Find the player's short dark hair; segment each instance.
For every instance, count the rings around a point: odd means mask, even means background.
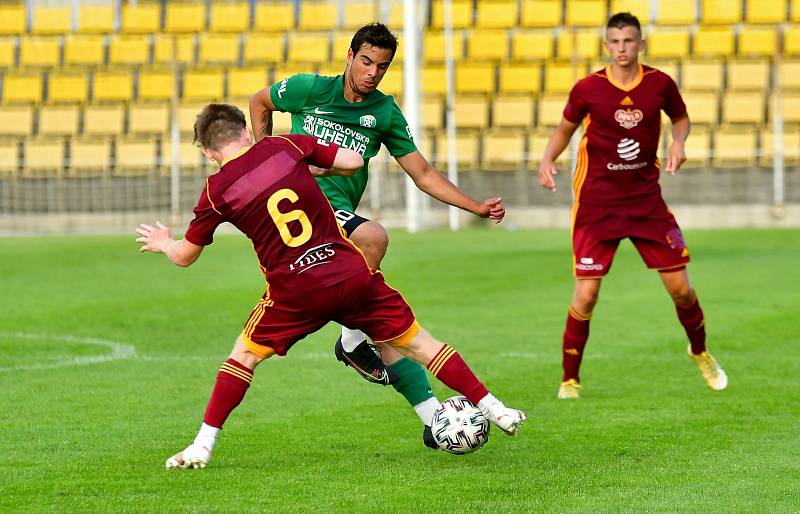
[[[627,26],[634,26],[641,34],[641,26],[638,18],[629,12],[619,12],[610,17],[607,23],[606,29],[614,28],[621,29]]]
[[[353,55],[357,54],[359,50],[365,43],[378,48],[387,49],[391,50],[393,59],[396,52],[398,44],[397,37],[389,30],[387,26],[381,23],[371,23],[360,28],[354,35],[351,41],[350,47],[353,51]]]
[[[194,126],[194,142],[204,148],[216,150],[231,142],[239,139],[242,129],[246,127],[246,119],[244,113],[238,108],[232,105],[211,103],[205,106],[196,119]]]

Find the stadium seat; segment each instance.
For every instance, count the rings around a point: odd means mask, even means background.
[[[745,0],[745,8],[746,16],[745,21],[748,23],[756,23],[777,24],[785,21],[787,12],[787,0]]]
[[[272,79],[270,80],[270,84],[275,83],[299,73],[307,73],[312,74],[316,73],[316,67],[308,64],[300,64],[291,63],[287,64],[282,64],[278,65],[272,70],[273,72]]]
[[[298,23],[297,27],[299,31],[328,31],[333,30],[339,27],[339,6],[338,2],[316,1],[304,1],[299,3],[300,7]]]
[[[53,103],[85,103],[88,99],[88,89],[89,81],[86,73],[52,72],[48,78],[48,102]]]
[[[488,127],[489,119],[489,103],[486,97],[481,95],[458,95],[455,99],[454,112],[457,129],[484,129]]]
[[[344,14],[343,29],[348,29],[352,32],[367,24],[375,22],[378,18],[378,14],[376,8],[376,3],[371,1],[356,1],[350,0],[345,3]]]
[[[268,78],[266,70],[262,67],[255,67],[251,68],[228,68],[228,98],[235,99],[248,98],[256,92],[268,86]]]
[[[800,159],[800,133],[796,128],[783,131],[782,146],[783,159],[785,163],[796,164]],[[771,128],[764,128],[760,134],[760,142],[759,161],[761,165],[768,166],[772,165],[775,154],[775,134]]]
[[[525,160],[525,138],[520,132],[507,130],[501,131],[492,130],[483,135],[483,148],[481,162],[481,170],[513,170],[520,169],[524,166]]]
[[[41,137],[56,136],[70,136],[78,134],[80,113],[77,105],[62,105],[54,106],[46,105],[41,107],[39,114],[39,123],[38,134]]]
[[[509,42],[506,30],[484,29],[476,29],[466,38],[467,48],[467,58],[475,60],[485,59],[486,60],[503,61],[508,59],[509,53]]]
[[[123,69],[117,70],[98,71],[94,73],[93,80],[93,101],[98,103],[107,102],[129,102],[133,97],[133,77],[131,72]]]
[[[161,23],[161,2],[155,3],[147,3],[143,2],[131,3],[125,2],[122,9],[121,26],[121,32],[127,34],[143,34],[156,33],[160,31]]]
[[[773,27],[746,27],[739,33],[738,48],[738,54],[744,56],[759,56],[770,57],[776,55],[778,51],[778,33]]]
[[[778,68],[780,85],[785,90],[795,90],[800,89],[800,60],[788,60],[781,62]]]
[[[287,61],[291,63],[315,63],[317,64],[330,61],[330,43],[328,33],[297,33],[289,33],[288,38],[288,50]]]
[[[280,32],[289,32],[295,27],[296,19],[293,2],[256,2],[254,18],[253,31]]]
[[[0,107],[0,138],[4,139],[9,137],[16,138],[22,138],[31,135],[33,132],[34,108],[30,105],[4,105]]]
[[[398,64],[390,67],[389,71],[387,72],[379,85],[379,90],[388,95],[398,96],[401,95],[404,88],[403,79],[404,81],[404,71],[402,65]],[[338,73],[342,73],[344,68],[340,64]]]
[[[716,126],[719,122],[719,100],[716,92],[690,92],[683,93],[683,98],[686,105],[689,117],[693,125],[698,125]]]
[[[5,69],[14,67],[16,64],[16,44],[14,39],[0,39],[0,69]]]
[[[452,0],[452,25],[453,29],[462,29],[472,27],[473,23],[473,2],[470,0]],[[444,2],[440,0],[433,0],[431,3],[431,29],[442,30],[444,27]]]
[[[397,33],[402,31],[404,27],[404,2],[401,0],[390,0],[389,15],[387,23],[391,30]]]
[[[545,94],[538,100],[537,117],[537,127],[552,127],[558,125],[561,121],[563,117],[563,111],[566,105],[567,100],[567,96],[563,94]]]
[[[138,135],[160,135],[168,132],[170,125],[170,118],[169,105],[165,103],[154,103],[150,104],[134,104],[129,107],[128,133]]]
[[[800,124],[800,93],[796,92],[786,92],[781,95],[781,114],[784,125],[796,125]],[[770,114],[770,120],[774,119],[775,106],[776,98],[773,96],[770,100],[771,111]]]
[[[124,129],[124,124],[125,110],[123,105],[119,104],[115,105],[95,105],[87,106],[84,111],[84,115],[83,132],[84,136],[101,136],[112,137],[123,133]]]
[[[566,0],[566,7],[565,26],[576,26],[595,27],[603,25],[607,19],[607,4],[606,0]]]
[[[580,30],[562,31],[557,38],[557,57],[563,60],[571,59],[574,56],[580,59],[592,59],[597,58],[600,54],[600,46],[601,37],[597,28]]]
[[[71,35],[64,38],[64,66],[99,66],[104,64],[105,60],[105,46],[103,36],[95,35]]]
[[[475,25],[479,28],[485,28],[508,29],[517,26],[518,20],[518,6],[516,0],[484,0],[477,3],[476,18]]]
[[[763,60],[733,60],[728,62],[727,73],[727,84],[729,90],[742,91],[746,90],[763,92],[767,90],[769,83],[770,65],[769,61]]]
[[[118,139],[116,142],[116,154],[114,175],[119,176],[127,176],[146,175],[157,168],[157,143],[155,139],[142,140],[140,139]]]
[[[172,99],[174,92],[175,78],[170,70],[166,69],[154,69],[152,70],[143,70],[139,73],[138,92],[138,99],[146,101],[159,100],[168,100]]]
[[[274,34],[256,33],[252,32],[244,35],[243,60],[245,65],[256,63],[276,63],[284,61],[285,49],[285,38],[283,34]]]
[[[114,32],[114,8],[112,4],[106,5],[81,5],[78,12],[78,23],[77,32],[87,34],[106,34]]]
[[[700,57],[725,57],[733,55],[734,51],[734,37],[732,29],[728,28],[710,28],[702,27],[694,34],[693,41],[693,55]]]
[[[715,60],[684,60],[681,65],[681,87],[686,90],[709,90],[718,91],[722,89],[723,83],[722,79],[723,75],[723,63]]]
[[[587,74],[587,67],[585,63],[558,62],[549,62],[545,64],[544,93],[568,93],[576,82],[582,78]]]
[[[724,94],[722,102],[722,120],[723,124],[747,124],[761,126],[765,121],[765,96],[760,92],[748,92],[728,92]]]
[[[544,129],[528,134],[527,148],[528,148],[527,154],[528,168],[532,170],[537,170],[552,133],[550,129]],[[566,150],[559,155],[560,156],[556,159],[556,163],[560,172],[568,176],[570,170],[566,168],[570,157],[570,152]]]
[[[72,18],[72,9],[69,5],[63,6],[49,6],[37,5],[32,11],[31,33],[38,35],[59,35],[71,32],[72,28],[71,24]]]
[[[60,45],[59,38],[47,37],[49,38],[35,37],[22,37],[20,40],[20,52],[19,63],[21,68],[32,67],[54,67],[60,65]]]
[[[199,63],[204,64],[238,64],[239,60],[240,39],[238,34],[232,34],[210,33],[206,32],[199,35]]]
[[[209,30],[213,32],[230,32],[239,33],[248,31],[250,24],[250,6],[248,2],[237,1],[235,2],[227,2],[215,1],[211,3],[209,19]]]
[[[789,56],[800,56],[800,26],[788,26],[784,33],[784,55]]]
[[[706,166],[709,160],[711,151],[711,132],[709,128],[700,126],[702,127],[693,127],[690,135],[687,139],[684,147],[687,159],[685,167],[701,167]]]
[[[456,163],[463,169],[477,169],[479,150],[479,133],[470,132],[456,134]],[[447,164],[447,136],[445,132],[441,131],[434,136],[434,143],[437,150],[434,157],[434,165],[442,170]]]
[[[528,130],[534,126],[534,98],[530,95],[497,95],[492,102],[492,126],[496,128],[503,128],[514,127]]]
[[[206,104],[205,102],[183,102],[178,105],[177,115],[179,130],[184,138],[193,133],[194,126],[197,116],[202,110]]]
[[[21,72],[9,72],[3,77],[2,104],[17,103],[38,103],[42,101],[43,87],[43,79],[41,73]]]
[[[512,60],[537,61],[544,61],[552,58],[554,54],[554,37],[552,31],[517,31],[512,37]]]
[[[157,64],[171,64],[176,57],[178,62],[191,64],[195,62],[195,34],[157,34],[154,39],[154,62]]]
[[[421,89],[423,94],[430,94],[445,95],[447,91],[446,88],[446,72],[444,66],[438,65],[428,65],[423,67],[421,74]]]
[[[4,141],[0,140],[0,176],[12,174],[16,173],[19,167],[19,155],[20,145],[19,141]]]
[[[16,35],[20,35],[26,32],[26,15],[24,3],[19,3],[15,4],[0,4],[0,36]]]
[[[182,174],[194,173],[200,170],[203,166],[206,159],[199,148],[192,143],[184,139],[178,144],[179,156],[178,162]],[[169,175],[173,161],[172,146],[170,139],[164,139],[161,145],[161,171],[162,175]]]
[[[185,72],[183,76],[183,84],[182,97],[185,102],[202,102],[219,101],[224,98],[224,74],[222,69],[192,69]]]
[[[613,14],[623,12],[629,12],[638,18],[642,26],[651,23],[653,19],[650,0],[611,0],[611,5],[610,14]]]
[[[114,34],[109,39],[109,65],[141,66],[150,63],[150,43],[148,38],[136,35],[118,35]]]
[[[426,96],[421,103],[420,115],[422,120],[422,127],[426,130],[438,130],[444,127],[444,101],[439,97],[428,97]]]
[[[689,55],[689,36],[688,31],[682,30],[671,30],[657,29],[649,34],[646,40],[646,47],[648,59],[671,58],[682,58]]]
[[[707,25],[730,25],[740,22],[742,17],[742,2],[738,0],[737,1],[725,0],[702,0],[701,11],[701,23]]]
[[[790,5],[790,22],[795,23],[800,22],[800,0],[791,0]]]
[[[326,64],[319,67],[316,73],[321,76],[336,76],[340,74],[344,71],[345,64],[341,63],[336,63],[335,61],[332,63]],[[379,89],[385,93],[383,86],[384,82],[382,81],[380,84]]]
[[[63,173],[65,153],[65,146],[63,141],[47,138],[49,139],[27,139],[23,146],[23,175],[29,177],[40,177],[55,176]]]
[[[206,2],[165,2],[165,16],[164,31],[171,34],[184,33],[198,33],[204,31],[205,27],[206,11]]]
[[[653,61],[647,62],[650,66],[668,75],[678,84],[679,72],[679,62],[674,60],[665,60],[663,61]]]
[[[714,155],[712,160],[713,166],[734,166],[751,165],[755,164],[758,155],[757,132],[750,129],[724,127],[714,132]]]
[[[658,13],[656,21],[659,25],[669,25],[690,26],[694,24],[697,19],[697,4],[696,0],[671,0],[658,2]]]
[[[70,148],[69,166],[67,175],[72,177],[94,175],[100,175],[109,169],[111,150],[111,139],[96,138],[86,139],[81,138],[71,140],[68,144]]]
[[[445,62],[445,37],[444,32],[426,32],[424,36],[423,47],[423,59],[426,63],[441,62]],[[454,61],[458,62],[463,58],[464,36],[462,32],[453,32],[453,40],[452,44]]]
[[[346,58],[353,34],[350,30],[345,32],[341,31],[333,34],[332,41],[331,63],[341,63]]]
[[[520,26],[524,28],[550,28],[560,26],[562,22],[562,4],[561,0],[522,0],[521,5],[520,22]]]
[[[541,79],[542,69],[541,65],[532,63],[520,63],[518,64],[501,64],[499,68],[499,91],[502,93],[531,93],[535,95],[539,94],[541,90]]]
[[[493,94],[496,90],[496,69],[494,64],[490,63],[478,63],[462,62],[457,65],[455,71],[455,90],[457,94],[466,93],[478,93]]]

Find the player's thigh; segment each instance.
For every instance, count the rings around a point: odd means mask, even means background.
[[[690,255],[679,228],[675,225],[671,228],[658,227],[653,230],[651,234],[646,237],[631,237],[631,240],[648,268],[659,271],[682,270],[690,261]]]
[[[619,244],[620,239],[604,240],[597,239],[589,226],[582,231],[574,230],[573,235],[573,272],[576,278],[580,279],[587,278],[603,278],[609,271]]]

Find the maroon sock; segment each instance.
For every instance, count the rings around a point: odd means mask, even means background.
[[[448,387],[458,392],[466,397],[475,405],[489,393],[485,387],[477,378],[458,353],[451,347],[445,344],[432,360],[428,363],[427,368],[434,376]]]
[[[676,305],[676,310],[679,321],[683,326],[689,339],[692,353],[697,355],[706,350],[705,341],[706,337],[704,315],[702,310],[696,297],[694,301],[689,307],[683,307]]]
[[[240,404],[250,385],[253,374],[252,370],[233,359],[228,359],[221,365],[204,417],[204,423],[212,427],[221,428],[231,412]]]
[[[589,330],[591,315],[587,316],[580,315],[574,308],[570,306],[563,335],[562,352],[563,382],[572,379],[579,380],[579,370],[585,346],[589,336]]]

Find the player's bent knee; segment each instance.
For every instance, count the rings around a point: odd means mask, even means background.
[[[262,361],[274,355],[274,350],[265,346],[257,345],[243,334],[238,337],[231,353],[230,357],[247,367],[253,369]]]
[[[354,243],[370,258],[379,261],[384,257],[388,248],[389,240],[388,234],[385,228],[377,222],[369,221],[358,226],[350,236]]]

